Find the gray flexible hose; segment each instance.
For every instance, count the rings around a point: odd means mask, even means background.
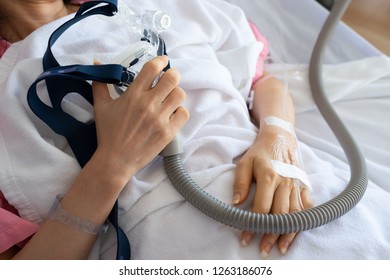
[[[346,213],[360,201],[366,189],[368,181],[365,161],[354,140],[335,112],[327,99],[323,89],[321,77],[321,59],[326,42],[351,0],[339,0],[335,4],[321,31],[313,51],[310,66],[310,81],[313,97],[320,111],[336,136],[346,155],[350,165],[351,175],[350,181],[344,191],[331,200],[313,208],[294,213],[284,214],[258,214],[233,207],[210,195],[197,185],[187,173],[182,165],[180,146],[177,142],[173,142],[173,148],[169,147],[162,154],[166,171],[172,183],[188,202],[210,217],[224,224],[242,230],[259,233],[277,233],[281,234],[306,230],[318,227],[333,221]]]

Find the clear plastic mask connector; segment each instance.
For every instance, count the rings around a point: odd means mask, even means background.
[[[130,33],[136,35],[140,40],[134,43],[133,43],[111,62],[117,64],[121,64],[126,70],[123,75],[122,83],[115,85],[109,85],[109,90],[112,97],[116,98],[123,94],[131,83],[134,80],[141,70],[144,64],[158,55],[165,52],[164,44],[160,35],[161,32],[170,27],[171,23],[171,19],[169,15],[162,11],[155,11],[147,10],[140,13],[126,5],[123,1],[119,0],[118,3],[118,11],[116,15],[120,21],[125,23]]]

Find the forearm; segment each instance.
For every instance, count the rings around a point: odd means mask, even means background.
[[[253,108],[250,113],[252,118],[255,122],[261,128],[265,127],[264,122],[264,118],[271,116],[274,116],[284,120],[294,125],[295,121],[295,113],[293,104],[291,98],[286,91],[285,83],[274,77],[269,77],[265,79],[260,79],[254,86]]]
[[[94,157],[83,169],[61,201],[61,207],[73,216],[76,216],[98,225],[104,223],[111,210],[120,191],[125,183],[115,171],[112,165],[99,158],[99,154]],[[43,224],[39,230],[14,258],[17,259],[83,259],[87,258],[94,243],[95,243],[97,235],[82,231],[56,220],[47,219]],[[115,175],[119,179],[112,179]]]

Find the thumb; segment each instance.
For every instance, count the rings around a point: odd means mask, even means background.
[[[93,81],[92,84],[93,98],[95,106],[97,103],[102,102],[104,103],[112,100],[111,96],[110,96],[108,88],[106,84],[95,81]],[[94,65],[101,65],[101,62],[97,60],[94,60]]]
[[[92,84],[92,88],[94,104],[97,105],[111,101],[112,101],[112,99],[109,93],[109,91],[107,85],[107,84],[95,81],[93,81]]]
[[[232,203],[235,205],[241,203],[246,200],[247,196],[248,196],[253,176],[252,173],[253,167],[250,163],[249,161],[240,161],[237,166],[236,171],[233,190],[233,198]]]

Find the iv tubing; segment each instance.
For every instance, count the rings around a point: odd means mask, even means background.
[[[338,0],[335,4],[320,33],[313,51],[310,63],[310,81],[313,97],[320,111],[336,136],[345,153],[350,165],[351,175],[350,181],[343,192],[331,200],[316,207],[298,212],[286,214],[258,214],[233,207],[210,195],[197,185],[186,172],[182,164],[180,144],[178,138],[162,152],[165,168],[169,178],[175,187],[191,204],[210,217],[226,225],[242,230],[259,233],[277,233],[282,234],[302,231],[318,227],[333,221],[351,210],[361,199],[366,189],[368,181],[365,161],[360,150],[342,122],[333,109],[326,97],[323,88],[321,78],[321,63],[323,51],[327,41],[351,0]]]

